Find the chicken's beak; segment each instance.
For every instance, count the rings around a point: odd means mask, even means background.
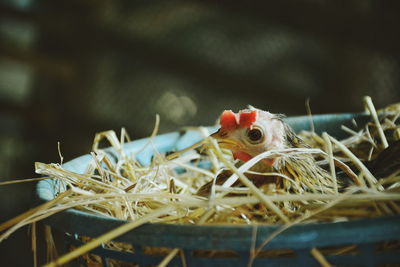
[[[219,130],[219,131],[216,132],[210,135],[212,137],[216,139],[218,143],[221,148],[229,149],[229,150],[233,151],[237,150],[242,146],[240,142],[236,140],[228,138],[227,135]]]

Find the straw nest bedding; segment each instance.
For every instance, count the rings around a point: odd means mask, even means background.
[[[124,129],[119,139],[114,131],[103,132],[96,135],[93,146],[92,159],[83,175],[64,170],[60,164],[50,164],[36,163],[36,172],[62,181],[67,185],[68,193],[55,208],[65,205],[96,214],[126,220],[135,220],[163,207],[169,207],[167,213],[151,220],[155,222],[197,224],[250,224],[254,223],[271,224],[294,221],[328,205],[333,206],[308,217],[305,221],[341,221],[356,218],[372,217],[397,214],[400,210],[397,202],[400,197],[400,170],[384,166],[374,166],[374,173],[381,175],[377,177],[366,167],[375,161],[383,150],[389,155],[388,161],[396,161],[397,157],[386,152],[385,146],[398,145],[400,138],[400,128],[399,123],[400,105],[392,105],[378,112],[378,121],[371,115],[371,120],[357,132],[342,126],[343,130],[349,133],[349,137],[339,141],[327,134],[319,135],[313,132],[302,132],[298,134],[312,147],[279,151],[268,151],[239,166],[233,160],[229,151],[222,150],[216,141],[208,137],[209,133],[206,128],[199,128],[206,139],[183,153],[159,153],[156,148],[150,165],[142,166],[135,158],[135,154],[129,154],[124,151],[124,143],[130,140]],[[295,180],[288,177],[281,177],[283,181],[278,185],[274,183],[260,183],[257,188],[244,186],[239,187],[231,186],[238,180],[246,179],[247,172],[256,162],[265,157],[279,155],[283,157],[297,157],[301,160],[302,154],[313,154],[317,163],[325,167],[334,178],[325,181],[301,179]],[[198,191],[204,185],[215,179],[228,170],[230,174],[228,183],[212,185],[207,196],[199,196]],[[118,160],[113,160],[99,146],[103,139],[107,139],[118,155]],[[346,167],[340,169],[332,167],[333,158]],[[259,177],[272,177],[282,175],[275,173],[258,173]],[[152,139],[156,134],[156,129],[146,145],[152,147]],[[206,162],[211,166],[207,169],[201,168]]]
[[[398,160],[393,147],[400,147],[400,104],[392,105],[380,110],[376,111],[368,97],[364,103],[372,119],[364,126],[359,125],[357,131],[341,126],[349,134],[348,138],[339,141],[326,133],[319,135],[313,132],[302,132],[297,134],[311,147],[279,151],[270,151],[263,153],[244,164],[239,165],[233,159],[230,152],[220,148],[215,140],[209,137],[208,128],[197,128],[204,136],[203,141],[182,152],[168,153],[159,153],[156,148],[150,165],[144,166],[137,161],[134,154],[126,153],[123,144],[131,140],[123,128],[120,137],[113,131],[100,132],[95,136],[91,161],[83,174],[74,173],[63,168],[61,164],[36,163],[36,172],[50,178],[60,180],[65,186],[60,187],[58,197],[23,216],[9,225],[14,225],[0,236],[2,240],[21,226],[34,222],[68,208],[73,208],[99,215],[131,221],[132,225],[97,242],[103,243],[146,222],[158,222],[178,224],[282,224],[291,225],[302,222],[340,221],[389,215],[400,214],[400,171],[399,164],[392,166],[384,163]],[[332,178],[324,181],[300,179],[294,180],[277,173],[257,173],[261,177],[269,177],[280,176],[280,183],[264,183],[254,186],[254,181],[247,177],[253,164],[266,157],[300,157],[305,154],[314,155],[317,164],[324,167],[330,174]],[[105,140],[110,144],[118,155],[116,160],[111,158],[100,146]],[[207,195],[198,194],[200,188],[211,181],[212,185]],[[228,170],[228,182],[220,185],[215,181]],[[153,146],[152,140],[156,137],[159,121],[157,119],[155,128],[146,146]],[[341,164],[341,168],[334,168],[334,160]],[[379,158],[383,150],[386,161]],[[206,169],[202,168],[205,163],[210,167]],[[242,186],[234,186],[238,180]]]

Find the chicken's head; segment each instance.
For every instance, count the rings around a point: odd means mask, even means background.
[[[256,109],[251,109],[249,110],[243,110],[238,113],[235,113],[230,110],[225,110],[220,117],[220,129],[210,136],[217,139],[221,147],[231,150],[234,158],[244,161],[248,161],[253,157],[263,152],[274,149],[281,149],[285,147],[285,131],[284,122],[277,116],[268,112]],[[276,158],[263,159],[263,161],[266,165],[271,166],[275,165]]]

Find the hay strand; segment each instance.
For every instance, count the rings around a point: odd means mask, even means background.
[[[5,222],[0,225],[0,232],[2,232],[18,223],[24,219],[38,211],[45,210],[54,205],[54,204],[58,202],[65,197],[72,193],[70,190],[65,192],[64,192],[52,200],[49,201],[29,210]]]
[[[45,267],[54,267],[59,266],[65,264],[74,259],[86,253],[102,244],[112,240],[117,237],[142,225],[168,213],[175,209],[175,207],[170,206],[168,207],[163,207],[150,213],[148,215],[138,219],[136,221],[128,222],[99,237],[94,239],[78,248],[62,256],[56,260],[45,265]]]
[[[332,146],[332,144],[327,133],[325,132],[321,134],[325,142],[326,151],[328,158],[331,176],[333,180],[333,185],[335,193],[338,194],[338,188],[336,174],[334,160]]]
[[[377,113],[372,101],[371,97],[367,96],[364,97],[364,102],[366,106],[369,111],[377,129],[384,148],[387,148],[389,145],[378,117]]]
[[[312,248],[310,252],[312,256],[316,259],[321,266],[322,267],[332,267],[332,266],[326,259],[323,255],[316,247]]]

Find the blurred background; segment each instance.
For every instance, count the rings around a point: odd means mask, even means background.
[[[255,2],[246,6],[243,1],[190,1],[70,0],[66,1],[0,0],[0,181],[34,177],[34,161],[59,162],[57,147],[58,140],[65,161],[89,152],[96,132],[111,129],[118,131],[124,126],[132,138],[147,137],[153,128],[156,112],[161,116],[160,132],[177,131],[181,126],[214,124],[222,109],[240,110],[250,104],[259,108],[289,115],[301,115],[306,113],[305,102],[308,97],[313,114],[363,111],[361,96],[370,95],[378,108],[400,100],[400,1],[356,0],[340,1],[314,0]],[[0,186],[1,222],[27,209],[32,203],[34,183]],[[12,266],[32,265],[28,232],[25,228],[0,245],[0,253],[5,262],[12,259]]]

